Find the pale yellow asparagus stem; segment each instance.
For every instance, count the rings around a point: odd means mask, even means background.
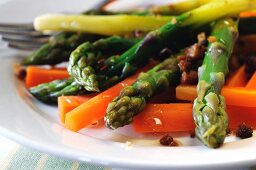
[[[184,26],[187,25],[195,24],[196,26],[200,26],[208,22],[210,21],[208,20],[213,20],[233,14],[238,14],[241,12],[256,9],[256,0],[213,0],[208,3],[183,14],[183,15],[187,15],[190,16],[189,19],[182,23]]]
[[[71,31],[94,33],[106,35],[120,35],[128,33],[135,30],[148,31],[154,30],[160,27],[172,19],[172,16],[144,16],[122,15],[100,16],[74,15],[49,14],[41,16],[35,19],[34,25],[37,30]],[[185,26],[188,25],[200,26],[214,20],[228,15],[237,14],[244,11],[252,10],[256,9],[256,0],[212,0],[206,4],[194,9],[179,16],[180,18],[188,18],[181,23]]]
[[[213,0],[181,0],[179,1],[175,1],[169,4],[161,6],[154,6],[149,9],[151,11],[154,13],[169,14],[174,14],[174,15],[183,13],[184,12],[188,11],[195,8],[205,4]]]
[[[160,27],[172,19],[172,16],[143,16],[121,15],[102,16],[80,15],[75,15],[53,14],[46,14],[48,15],[43,15],[36,18],[34,22],[34,26],[36,30],[40,30],[41,31],[45,30],[60,31],[73,31],[93,33],[107,35],[120,35],[128,33],[135,30],[150,31],[156,29]]]

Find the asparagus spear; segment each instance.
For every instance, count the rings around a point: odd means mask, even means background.
[[[99,37],[97,36],[88,34],[74,33],[62,32],[50,38],[49,42],[43,45],[37,50],[30,55],[25,58],[22,62],[23,65],[35,65],[48,64],[52,65],[57,64],[64,61],[68,61],[71,52],[80,44],[86,41],[93,41]]]
[[[51,104],[55,104],[57,103],[57,99],[59,96],[66,95],[77,95],[82,94],[86,92],[83,88],[76,83],[73,78],[67,78],[69,79],[57,80],[48,83],[44,83],[37,86],[29,89],[30,93],[39,100],[45,103]]]
[[[200,7],[176,17],[170,22],[169,22],[162,27],[154,31],[149,33],[146,37],[131,48],[119,57],[116,62],[109,66],[104,70],[103,69],[104,74],[111,76],[113,75],[120,74],[124,77],[130,74],[140,66],[145,64],[149,57],[158,53],[163,47],[168,46],[173,50],[174,46],[175,48],[180,49],[185,46],[188,39],[187,33],[191,33],[192,30],[195,35],[197,28],[210,22],[223,17],[230,14],[238,13],[244,10],[247,10],[256,6],[256,0],[247,0],[243,1],[231,0],[227,0],[225,1],[212,1]]]
[[[121,53],[128,49],[140,40],[138,39],[124,38],[117,36],[112,36],[112,37],[101,39],[93,43],[86,42],[82,44],[72,52],[70,58],[69,63],[68,70],[71,76],[75,78],[76,82],[87,90],[90,91],[100,91],[99,84],[98,80],[103,78],[108,79],[108,77],[103,75],[99,76],[95,74],[106,64],[109,64],[111,60],[107,60],[106,62],[102,63],[107,58],[112,55]]]
[[[54,14],[48,14],[37,17],[34,21],[34,25],[35,29],[40,31],[44,30],[63,31],[76,31],[81,32],[94,33],[104,35],[120,35],[125,34],[131,30],[135,30],[137,29],[143,31],[147,31],[158,28],[170,20],[170,16],[164,16],[160,17],[154,16],[148,16],[128,15],[122,14],[124,15],[108,15],[104,16],[100,15],[76,15]],[[124,27],[121,30],[120,27]]]
[[[193,109],[193,117],[195,122],[196,128],[196,135],[206,146],[214,148],[219,147],[224,141],[226,135],[226,131],[228,126],[228,117],[226,111],[226,106],[224,97],[219,94],[225,81],[225,76],[228,72],[228,60],[233,50],[234,44],[238,36],[237,24],[238,23],[229,18],[218,21],[213,25],[213,29],[211,35],[215,41],[209,43],[202,66],[198,69],[199,75],[199,81],[197,87],[197,97],[194,102]]]
[[[107,127],[111,129],[115,129],[131,123],[134,116],[143,110],[146,105],[147,100],[158,90],[165,90],[171,85],[177,84],[179,81],[179,70],[177,56],[171,57],[165,60],[147,72],[145,73],[141,73],[136,81],[130,86],[128,86],[121,91],[119,96],[114,99],[108,106],[104,119]]]
[[[153,13],[145,11],[147,12],[131,12],[132,15],[117,15],[103,16],[99,15],[95,16],[85,15],[60,15],[49,14],[40,16],[34,20],[34,25],[37,30],[46,30],[69,31],[74,31],[95,33],[99,34],[108,35],[117,35],[130,33],[132,31],[137,30],[146,31],[150,31],[158,28],[174,18],[170,16],[133,16],[136,15],[150,15]],[[203,21],[210,20],[214,20],[215,16],[219,18],[232,13],[238,13],[245,10],[255,9],[255,0],[245,0],[241,1],[235,0],[220,1],[212,0],[204,0],[200,3],[205,4],[207,7],[203,10],[204,7],[199,7],[204,14],[200,18]],[[222,7],[219,9],[215,8],[218,6]],[[214,9],[210,9],[212,4]],[[194,16],[190,18],[199,18]],[[192,2],[186,1],[190,4]],[[209,16],[209,19],[208,18],[204,16]],[[214,14],[218,12],[218,15]],[[205,2],[210,1],[207,3]],[[101,26],[104,25],[104,27]]]
[[[150,7],[148,10],[149,12],[154,14],[169,15],[177,15],[195,8],[207,3],[211,1],[212,0],[186,0],[184,1],[174,1],[174,2],[167,5],[157,6]]]

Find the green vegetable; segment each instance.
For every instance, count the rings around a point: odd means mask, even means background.
[[[235,42],[238,36],[237,23],[233,19],[228,18],[216,22],[213,26],[211,35],[214,41],[209,43],[202,66],[198,70],[199,77],[199,81],[197,87],[197,97],[194,102],[193,111],[193,117],[195,122],[196,128],[196,135],[206,146],[214,148],[219,147],[223,143],[225,138],[228,125],[228,117],[226,111],[226,105],[224,97],[220,95],[221,90],[225,82],[225,77],[229,71],[228,66],[228,60],[232,53]]]
[[[29,91],[31,94],[39,100],[45,103],[50,104],[55,104],[57,103],[57,99],[59,96],[68,95],[77,95],[82,94],[86,92],[82,87],[75,82],[73,78],[69,78],[67,79],[59,80],[55,80],[51,82],[47,83],[44,83],[34,87],[30,88]]]
[[[177,84],[179,81],[179,74],[180,76],[177,57],[172,57],[165,60],[147,72],[145,73],[141,73],[136,81],[130,86],[125,87],[121,92],[119,96],[114,99],[108,106],[107,111],[104,118],[107,127],[111,129],[115,129],[131,123],[133,119],[133,117],[143,110],[146,105],[147,100],[154,95],[156,91],[161,90],[166,90],[171,85]]]
[[[246,0],[242,1],[232,0],[227,0],[225,1],[212,1],[206,4],[188,12],[176,17],[170,22],[158,29],[149,33],[146,37],[131,48],[119,57],[114,63],[103,70],[104,74],[109,76],[118,75],[122,74],[122,77],[125,77],[132,73],[139,67],[146,64],[148,59],[154,55],[156,55],[162,49],[167,46],[172,50],[184,48],[188,43],[189,38],[188,34],[196,34],[198,30],[197,28],[215,20],[231,14],[240,13],[241,11],[248,10],[256,6],[256,0]]]
[[[88,34],[76,33],[68,33],[62,32],[50,38],[49,42],[44,44],[30,55],[25,58],[22,62],[23,65],[40,65],[47,64],[52,65],[60,63],[66,61],[68,61],[70,54],[77,46],[86,41],[92,41],[96,40],[99,36],[92,35]]]
[[[127,38],[123,38],[118,36],[113,36],[108,38],[97,40],[94,43],[86,42],[82,44],[74,50],[71,54],[69,62],[68,70],[71,76],[74,77],[77,83],[82,86],[88,91],[100,91],[100,86],[99,82],[103,77],[107,81],[108,77],[104,75],[99,76],[98,73],[102,67],[106,67],[113,60],[115,60],[115,55],[109,59],[108,58],[113,55],[119,54],[130,48],[132,46],[140,39]]]

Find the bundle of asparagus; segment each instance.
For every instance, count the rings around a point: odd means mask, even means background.
[[[241,19],[240,24],[229,16],[235,16],[243,11],[252,9],[256,7],[256,0],[248,0],[240,1],[234,0],[218,1],[212,0],[186,6],[182,11],[183,13],[177,16],[155,16],[160,13],[170,14],[169,8],[163,7],[148,10],[141,13],[132,12],[118,15],[106,12],[104,16],[91,16],[87,15],[81,16],[56,16],[50,15],[37,18],[35,25],[38,30],[46,29],[66,31],[84,31],[87,33],[60,33],[37,51],[23,61],[24,65],[35,64],[48,64],[52,65],[69,59],[68,70],[70,78],[62,80],[58,80],[40,85],[30,89],[31,94],[40,100],[47,103],[56,103],[57,97],[64,95],[75,95],[84,94],[90,92],[98,92],[104,90],[134,73],[141,67],[147,64],[150,59],[158,55],[163,49],[168,48],[170,52],[169,57],[151,69],[145,73],[141,73],[135,82],[121,90],[120,95],[113,99],[109,104],[104,118],[106,126],[111,129],[115,129],[131,123],[134,116],[140,113],[144,108],[149,100],[156,92],[166,90],[170,86],[174,86],[180,83],[181,70],[178,65],[178,56],[184,54],[185,48],[193,44],[198,34],[203,31],[207,34],[210,32],[209,44],[205,53],[202,66],[198,69],[198,73],[197,98],[194,102],[193,111],[193,116],[196,127],[196,135],[199,140],[203,142],[206,146],[215,148],[220,146],[224,141],[228,124],[228,118],[226,112],[224,97],[219,94],[225,81],[225,77],[228,72],[228,60],[233,51],[233,47],[238,36],[238,26],[242,34],[250,34],[255,32],[251,29],[245,29],[242,25],[252,21],[247,19]],[[131,37],[132,33],[137,30],[149,32],[143,39]],[[82,24],[74,28],[71,25],[64,28],[61,27],[63,21]],[[94,33],[113,36],[106,37],[101,35],[91,35],[88,33]],[[189,0],[182,3],[189,3]],[[123,27],[124,23],[127,27]]]

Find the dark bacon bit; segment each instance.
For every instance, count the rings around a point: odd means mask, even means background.
[[[232,132],[230,128],[229,127],[226,131],[226,135],[228,136],[232,134]]]
[[[184,72],[182,73],[181,78],[181,84],[196,84],[198,81],[198,75],[197,71],[195,71],[191,70],[191,71],[188,72],[190,73]]]
[[[197,44],[195,44],[188,48],[187,49],[185,52],[185,57],[186,55],[187,59],[191,61],[192,59],[192,61],[197,60],[202,58],[205,52],[206,48],[203,46],[196,43]]]
[[[160,139],[160,144],[164,146],[179,146],[179,145],[173,138],[173,137],[168,134],[164,136]]]
[[[193,138],[195,138],[195,131],[191,131],[190,133],[190,137]]]
[[[178,64],[179,67],[182,72],[188,72],[190,70],[191,62],[190,62],[186,60],[180,60]]]
[[[13,69],[14,67],[14,72],[17,78],[21,80],[24,80],[26,76],[26,69],[23,67],[19,65],[14,65]]]
[[[20,69],[17,74],[17,76],[20,80],[24,80],[26,76],[26,70],[24,69]]]
[[[169,146],[173,141],[173,137],[168,134],[164,136],[160,139],[160,144],[164,145],[165,146]]]
[[[237,130],[236,131],[236,136],[242,139],[243,139],[247,138],[252,137],[253,131],[253,129],[245,124],[244,122],[243,124],[241,124],[239,125]]]

